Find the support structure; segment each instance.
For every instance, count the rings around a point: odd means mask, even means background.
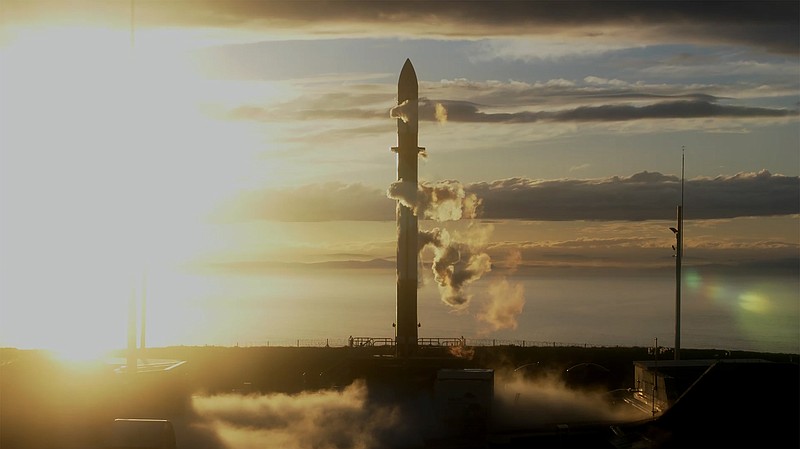
[[[674,360],[680,360],[680,351],[681,345],[680,341],[681,331],[681,301],[682,279],[681,268],[683,239],[682,232],[682,225],[683,219],[682,212],[682,205],[677,206],[677,232],[675,232],[676,240],[676,271],[675,275],[676,285],[675,323],[675,339]]]
[[[135,374],[137,370],[138,356],[136,345],[136,329],[137,321],[136,298],[136,291],[134,287],[131,292],[128,305],[128,319],[127,342],[127,359],[126,372],[129,374]]]
[[[418,263],[418,219],[413,210],[398,201],[396,210],[397,226],[397,289],[395,335],[397,357],[407,357],[415,352],[417,347],[418,331],[417,313]],[[397,153],[397,181],[407,183],[410,204],[415,204],[418,181],[418,156],[422,148],[418,147],[418,81],[412,62],[407,58],[400,74],[398,84],[398,108],[403,110],[403,118],[397,118],[397,146],[391,149]]]
[[[676,240],[675,252],[676,262],[676,272],[675,276],[676,288],[675,321],[675,337],[674,360],[680,360],[681,338],[681,314],[682,268],[683,244],[683,213],[684,191],[685,148],[682,147],[681,189],[681,193],[680,204],[677,208],[677,228],[671,228],[675,234]]]

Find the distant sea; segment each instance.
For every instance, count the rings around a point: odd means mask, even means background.
[[[350,336],[393,337],[395,313],[395,271],[388,269],[319,270],[304,272],[229,274],[188,276],[181,282],[160,286],[158,277],[148,289],[148,337],[150,346],[185,345],[293,345],[301,341],[344,341]],[[465,308],[455,309],[441,301],[434,281],[428,278],[418,293],[419,337],[463,337],[469,340],[612,346],[652,346],[657,341],[660,346],[674,347],[676,287],[671,270],[640,273],[603,272],[565,269],[542,272],[517,273],[504,279],[511,285],[522,285],[526,302],[515,323],[516,327],[494,330],[477,317],[488,302],[488,286],[502,278],[491,274],[468,286],[471,299]],[[709,274],[686,268],[681,293],[681,347],[790,353],[800,353],[800,288],[797,275],[753,276],[719,273]]]

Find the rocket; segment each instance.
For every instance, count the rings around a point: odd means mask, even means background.
[[[398,201],[396,208],[397,230],[397,283],[395,339],[397,355],[402,358],[411,355],[417,347],[418,333],[417,310],[417,295],[418,281],[417,277],[418,257],[417,239],[418,235],[418,219],[413,210]],[[397,147],[391,147],[397,154],[397,180],[414,186],[408,190],[414,192],[409,204],[415,204],[418,181],[418,155],[424,148],[418,147],[418,81],[412,62],[407,59],[400,73],[398,84],[397,109],[403,109],[402,117],[397,118]]]

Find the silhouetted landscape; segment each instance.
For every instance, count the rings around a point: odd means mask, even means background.
[[[388,357],[391,347],[352,348],[256,347],[179,347],[149,348],[140,355],[144,359],[173,359],[187,362],[172,370],[138,374],[133,379],[100,362],[75,366],[59,362],[43,351],[3,349],[0,382],[2,405],[2,448],[103,448],[114,418],[159,418],[173,421],[178,448],[211,448],[238,447],[232,434],[237,428],[250,448],[267,435],[271,442],[263,447],[276,447],[290,441],[298,447],[378,447],[395,448],[480,447],[614,447],[610,423],[639,432],[648,416],[616,412],[612,396],[633,387],[633,361],[653,360],[652,351],[641,347],[611,347],[607,348],[502,346],[465,348],[458,358],[445,348],[422,348],[416,362]],[[763,360],[783,369],[765,380],[755,373],[714,382],[732,387],[730,391],[691,406],[699,421],[679,424],[692,432],[650,441],[648,447],[689,447],[695,439],[703,444],[695,447],[746,447],[760,441],[763,447],[796,447],[798,430],[797,355],[737,351],[684,349],[685,360]],[[493,417],[484,429],[473,425],[448,432],[436,428],[433,398],[436,372],[443,367],[495,370]],[[751,421],[759,426],[722,430],[704,414],[723,416],[725,410],[735,410],[741,425]],[[569,435],[555,435],[556,424],[569,428]],[[595,402],[598,398],[610,399],[607,403]],[[763,380],[771,384],[748,385]],[[746,395],[755,390],[758,399]],[[776,422],[764,423],[764,415]]]

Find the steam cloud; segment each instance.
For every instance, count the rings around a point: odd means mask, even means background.
[[[420,231],[418,241],[420,251],[429,246],[433,249],[434,257],[432,264],[432,270],[440,291],[442,301],[451,306],[462,309],[468,306],[471,296],[466,290],[467,286],[479,279],[486,273],[491,271],[491,260],[488,254],[482,251],[480,242],[472,241],[461,242],[454,240],[446,229],[435,228],[429,231]]]
[[[402,120],[404,123],[408,123],[409,119],[409,111],[415,109],[410,106],[409,100],[406,100],[396,106],[392,107],[389,112],[390,118],[394,118]]]
[[[482,311],[478,313],[477,319],[489,325],[488,331],[494,331],[506,329],[516,329],[518,324],[517,319],[522,312],[526,302],[523,284],[518,282],[513,283],[503,276],[490,284],[488,288],[488,296],[489,300],[483,307]],[[514,273],[522,260],[521,251],[514,249],[507,256],[505,263],[508,275]]]
[[[197,396],[193,398],[193,407],[201,420],[198,425],[207,427],[214,432],[224,447],[228,449],[263,448],[293,448],[298,449],[313,448],[318,449],[339,448],[367,449],[394,446],[399,440],[411,444],[409,432],[402,432],[404,427],[398,408],[368,403],[367,387],[361,382],[355,382],[341,391],[304,392],[296,395],[276,394],[259,396],[255,395],[243,396],[239,395]]]
[[[526,381],[521,376],[497,375],[493,408],[493,427],[497,430],[537,429],[554,428],[557,424],[569,423],[628,422],[645,418],[633,407],[616,408],[609,404],[602,391],[570,390],[557,375],[542,375],[534,381]]]
[[[466,309],[471,299],[467,287],[492,269],[491,257],[483,250],[488,240],[488,234],[481,237],[462,240],[452,238],[446,229],[435,228],[430,231],[420,231],[418,235],[418,252],[422,261],[422,252],[427,247],[431,247],[434,255],[432,266],[433,276],[438,285],[442,301],[458,310]],[[387,192],[387,196],[410,208],[416,216],[441,222],[476,218],[481,202],[477,195],[467,192],[459,181],[446,180],[434,183],[398,181],[391,184]],[[523,285],[512,284],[504,277],[488,286],[488,299],[483,308],[477,315],[477,319],[488,324],[490,331],[517,328],[517,318],[522,312],[525,302]],[[408,112],[418,110],[416,103],[410,107],[406,101],[391,109],[390,116],[408,122]],[[448,110],[442,103],[436,103],[434,107],[436,120],[440,123],[446,123],[448,119]],[[515,263],[512,259],[513,271],[522,255],[517,250]]]
[[[444,180],[432,184],[424,182],[417,184],[411,182],[401,181],[393,182],[388,189],[387,196],[398,201],[413,210],[414,214],[420,217],[441,222],[452,220],[458,220],[464,218],[471,219],[477,216],[481,201],[475,194],[467,193],[460,182],[452,180]]]
[[[524,287],[521,283],[510,283],[505,277],[489,285],[488,292],[490,301],[486,304],[481,312],[477,316],[478,319],[486,323],[490,326],[490,330],[495,331],[503,329],[517,329],[517,318],[522,312],[525,304]]]
[[[367,449],[413,447],[423,447],[425,437],[442,437],[442,430],[432,399],[423,395],[410,398],[376,400],[383,394],[379,391],[368,391],[364,381],[356,381],[341,391],[327,390],[294,394],[194,396],[192,400],[196,417],[192,423],[193,431],[205,433],[203,449],[293,448],[298,449]],[[568,388],[556,373],[545,373],[532,380],[498,371],[496,375],[490,427],[494,431],[538,431],[552,429],[559,424],[630,422],[644,418],[635,408],[616,408],[608,402],[603,391],[576,390]],[[207,445],[213,439],[213,448]]]
[[[441,103],[436,103],[434,109],[434,116],[436,120],[440,123],[446,123],[448,119],[448,113],[446,107]]]

